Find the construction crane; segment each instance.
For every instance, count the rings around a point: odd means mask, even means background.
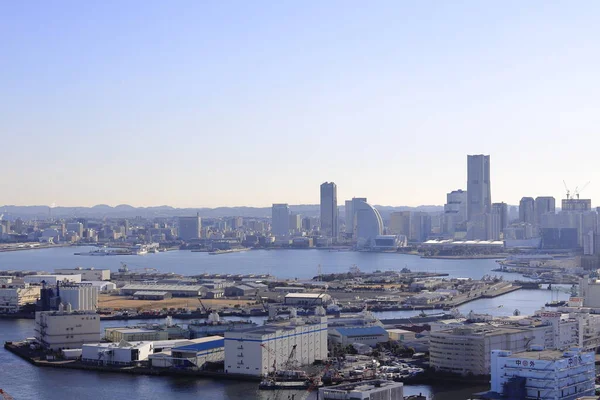
[[[14,400],[14,398],[3,390],[4,389],[0,389],[0,397],[4,400]]]
[[[207,309],[202,302],[200,297],[196,298],[198,299],[199,303],[201,306],[203,310],[207,315],[207,317],[209,313],[210,315],[211,310]]]
[[[566,191],[566,198],[567,200],[570,199],[570,191],[568,187],[567,186],[566,182],[563,179],[563,183]]]
[[[295,359],[297,346],[298,345],[294,344],[290,353],[284,365],[286,370],[292,370],[294,369],[294,365],[296,361]]]
[[[580,197],[580,193],[590,184],[590,181],[589,181],[580,189],[577,187],[575,188],[574,193],[577,199],[581,198]]]

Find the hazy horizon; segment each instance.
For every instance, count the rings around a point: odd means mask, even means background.
[[[102,203],[141,206],[165,204],[183,208],[234,206],[240,205],[267,207],[273,203],[318,204],[320,183],[333,180],[338,186],[338,204],[353,197],[367,197],[370,204],[445,204],[447,192],[466,188],[467,154],[490,154],[492,201],[518,204],[521,197],[554,196],[559,203],[564,196],[563,179],[572,191],[592,180],[581,198],[600,198],[600,184],[594,181],[598,143],[600,76],[597,72],[600,2],[585,1],[576,3],[507,1],[500,3],[468,1],[460,3],[379,1],[370,5],[359,1],[301,2],[133,2],[6,2],[0,20],[0,45],[3,49],[0,106],[4,165],[2,203],[21,205],[36,204],[84,207]]]

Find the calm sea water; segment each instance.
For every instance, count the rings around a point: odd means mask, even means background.
[[[0,269],[34,270],[52,272],[55,268],[76,267],[86,267],[105,268],[117,271],[122,261],[131,269],[148,267],[157,269],[162,272],[170,272],[188,275],[205,273],[272,274],[278,277],[308,279],[316,276],[320,264],[323,274],[348,272],[349,268],[356,264],[362,271],[389,270],[398,270],[407,267],[413,271],[444,272],[457,277],[480,278],[485,274],[503,275],[507,279],[515,279],[517,275],[491,272],[498,264],[493,260],[454,260],[422,259],[416,256],[399,254],[317,250],[254,250],[242,252],[212,255],[203,252],[175,251],[139,256],[103,256],[99,257],[81,256],[74,256],[74,252],[88,252],[95,247],[69,247],[61,248],[0,253]]]
[[[378,253],[334,252],[314,250],[252,251],[211,256],[205,253],[171,252],[141,256],[86,257],[72,255],[77,251],[90,251],[86,248],[58,248],[54,249],[0,253],[0,269],[41,270],[52,272],[55,268],[76,266],[117,269],[123,260],[132,268],[149,267],[164,271],[190,275],[200,273],[270,273],[280,277],[306,279],[316,275],[319,263],[324,273],[346,272],[353,264],[366,271],[408,268],[415,271],[447,272],[452,277],[480,278],[484,274],[501,274],[490,272],[497,264],[492,260],[443,260],[421,259],[414,256]],[[129,399],[259,399],[288,399],[288,393],[259,392],[255,383],[228,382],[206,379],[134,376],[106,373],[55,370],[34,367],[1,348],[0,353],[0,387],[17,399],[78,400],[91,397],[98,400]],[[544,290],[521,290],[498,298],[477,300],[460,307],[460,312],[467,313],[471,310],[498,315],[511,315],[516,308],[525,314],[531,313],[550,300],[568,298],[567,294]],[[480,386],[469,387],[441,386],[433,384],[405,387],[405,395],[422,393],[435,400],[452,400],[467,399],[472,393],[488,389]],[[0,320],[0,342],[33,336],[33,322],[29,320]],[[377,312],[379,318],[397,318],[415,315],[416,312]],[[105,321],[102,326],[118,326],[126,323],[121,321]],[[519,275],[503,274],[506,280],[518,279]],[[305,393],[298,392],[295,399],[300,400]],[[255,318],[259,324],[263,319]],[[130,325],[137,321],[126,321]]]

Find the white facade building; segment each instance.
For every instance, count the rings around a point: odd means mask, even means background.
[[[192,339],[182,344],[163,352],[154,354],[149,357],[153,367],[158,367],[167,368],[172,367],[183,368],[202,369],[207,362],[218,362],[224,360],[224,339],[220,336],[209,336],[201,338]]]
[[[584,307],[600,308],[600,280],[591,279],[587,276],[580,279],[579,288],[579,295],[584,298]]]
[[[66,275],[81,275],[81,280],[86,281],[106,281],[110,280],[111,275],[111,271],[108,269],[100,269],[90,268],[84,269],[80,267],[75,268],[55,269],[55,274]]]
[[[430,335],[430,365],[437,370],[465,375],[470,373],[476,375],[490,375],[490,355],[492,350],[507,350],[515,352],[528,350],[533,345],[540,345],[547,349],[558,348],[564,348],[578,345],[580,341],[579,328],[579,322],[575,319],[561,320],[561,313],[554,313],[542,312],[540,321],[528,326],[526,320],[522,321],[523,327],[509,326],[499,326],[468,325],[447,330],[432,331]]]
[[[352,203],[355,224],[354,237],[359,247],[368,246],[375,237],[383,234],[383,221],[378,211],[363,198],[353,198]]]
[[[98,297],[99,293],[98,288],[91,285],[81,284],[76,285],[60,286],[60,299],[63,304],[70,304],[73,310],[78,311],[96,311],[98,306]]]
[[[19,311],[24,306],[28,304],[35,304],[40,296],[40,286],[30,286],[26,283],[24,287],[18,286],[11,286],[0,288],[0,313],[14,313]]]
[[[81,283],[83,284],[87,284],[97,288],[100,293],[107,292],[109,292],[117,289],[117,285],[114,283],[106,281],[83,281]]]
[[[35,319],[35,326],[36,338],[44,348],[53,350],[79,348],[85,343],[92,343],[99,342],[101,337],[100,324],[100,316],[94,312],[88,311],[71,311],[68,306],[66,311],[61,305],[59,311],[52,311],[36,312]]]
[[[43,280],[47,285],[56,285],[57,282],[76,283],[80,283],[82,279],[81,278],[81,274],[62,275],[56,274],[50,275],[28,275],[23,277],[24,283],[35,284],[41,284]]]
[[[328,354],[327,345],[327,316],[313,316],[306,320],[294,317],[283,323],[275,323],[243,330],[225,332],[225,372],[232,373],[260,376],[266,375],[273,370],[274,365],[277,370],[285,369],[287,361],[291,354],[294,368],[311,364],[316,360],[325,360]]]
[[[595,358],[593,352],[584,353],[577,349],[572,349],[566,352],[554,350],[543,350],[539,347],[532,351],[513,353],[509,351],[497,350],[492,350],[491,385],[492,391],[506,395],[510,394],[510,398],[529,398],[553,400],[574,400],[584,396],[594,395],[595,371]]]
[[[355,383],[348,383],[325,388],[320,388],[318,398],[324,400],[404,400],[403,384],[391,381],[377,380],[372,380]]]
[[[326,305],[331,303],[332,299],[330,295],[325,293],[288,293],[284,299],[284,304],[289,305],[317,306],[318,305]]]
[[[154,346],[154,342],[139,342],[131,343],[122,341],[118,343],[106,343],[84,344],[82,347],[82,361],[102,365],[131,365],[137,362],[147,360],[149,355],[153,354]]]

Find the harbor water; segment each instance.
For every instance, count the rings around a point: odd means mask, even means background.
[[[497,264],[492,260],[454,260],[422,259],[415,256],[381,253],[335,252],[316,250],[251,251],[218,255],[177,251],[139,256],[115,256],[89,257],[72,255],[77,251],[90,251],[86,248],[58,248],[0,253],[0,270],[41,270],[52,272],[55,268],[80,266],[84,267],[107,268],[116,271],[123,261],[133,268],[153,267],[161,271],[190,275],[204,273],[230,273],[234,274],[269,273],[284,278],[308,279],[317,274],[317,265],[321,265],[323,273],[347,272],[350,266],[355,265],[365,271],[401,269],[407,266],[410,270],[446,273],[451,277],[481,278],[484,274],[501,275],[507,280],[520,279],[519,275],[494,273]],[[228,399],[287,399],[289,394],[258,391],[256,383],[224,381],[202,378],[141,376],[35,367],[3,349],[0,352],[0,386],[18,400],[71,400],[92,397],[99,400],[127,399]],[[470,311],[500,315],[512,315],[516,308],[523,314],[529,314],[552,300],[569,298],[567,293],[546,290],[520,290],[497,298],[476,300],[458,308],[464,315]],[[405,386],[405,395],[421,393],[434,400],[456,400],[469,398],[472,393],[487,390],[485,386],[455,386],[433,382],[429,385]],[[0,342],[34,336],[33,320],[0,320]],[[405,318],[419,313],[411,311],[390,311],[375,313],[379,318]],[[103,321],[103,327],[135,324],[136,321]],[[299,391],[294,398],[300,400],[307,394]],[[262,323],[262,318],[254,318],[255,322]]]

